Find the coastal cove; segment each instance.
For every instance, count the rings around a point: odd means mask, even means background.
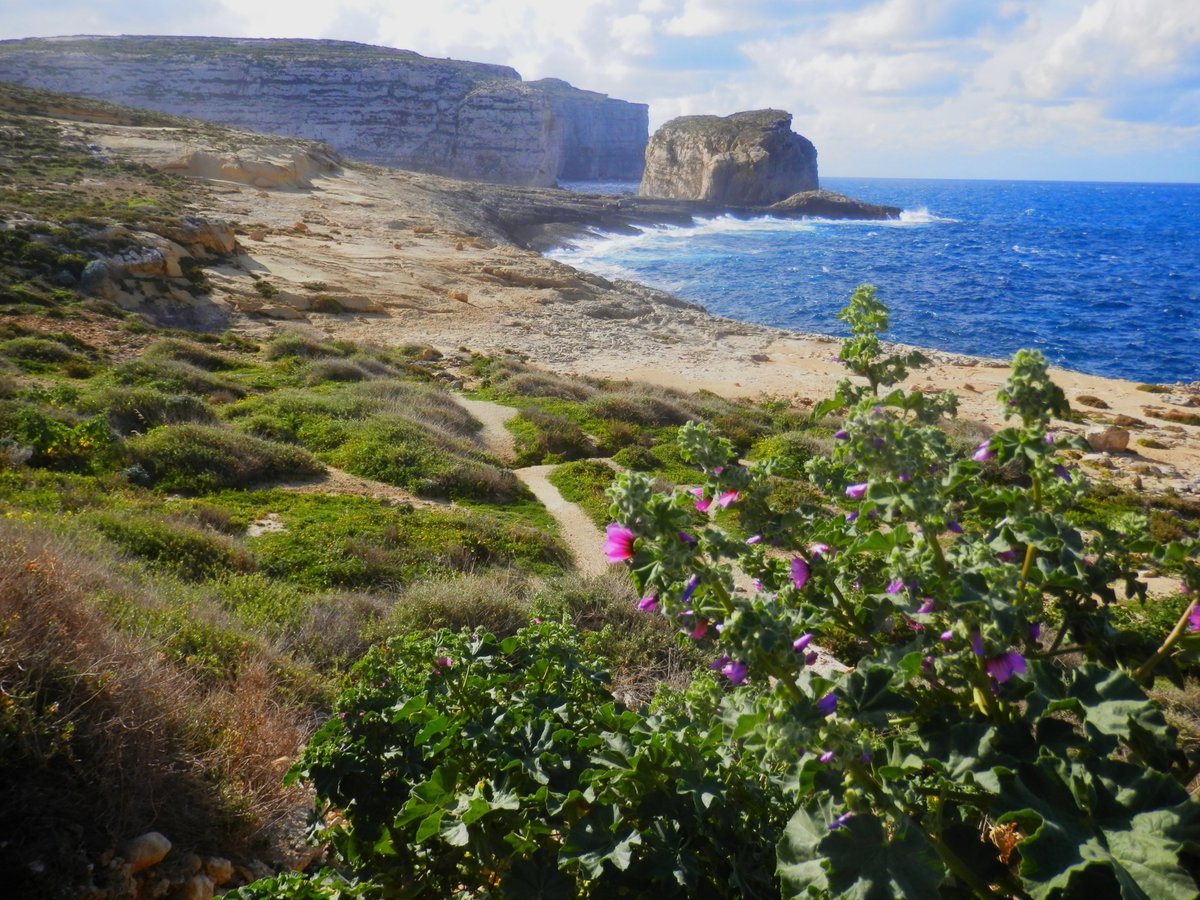
[[[625,278],[667,290],[720,316],[802,332],[841,335],[845,328],[833,317],[857,283],[875,283],[892,311],[892,337],[906,343],[974,356],[1007,357],[1021,347],[1037,347],[1058,365],[1087,373],[1147,382],[1191,382],[1200,378],[1196,354],[1200,339],[1200,185],[824,178],[821,186],[868,202],[898,206],[905,211],[899,222],[702,218],[692,224],[652,227],[635,234],[596,233],[549,252],[553,258],[607,278]],[[628,185],[574,183],[573,190],[616,191]]]

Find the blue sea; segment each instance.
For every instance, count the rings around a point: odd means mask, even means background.
[[[549,255],[605,277],[629,278],[670,291],[721,316],[800,331],[839,335],[847,333],[835,316],[858,283],[872,283],[891,311],[890,340],[971,355],[1007,357],[1022,347],[1038,348],[1055,364],[1085,372],[1146,382],[1200,381],[1200,185],[1054,182],[822,178],[822,187],[867,201],[901,207],[902,219],[892,222],[712,218],[686,227],[652,227],[635,236],[595,233]],[[630,183],[565,184],[575,190],[637,191]]]

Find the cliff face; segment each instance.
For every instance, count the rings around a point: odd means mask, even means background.
[[[646,139],[647,107],[576,89],[555,79],[525,84],[510,67],[424,57],[409,51],[332,41],[151,37],[76,37],[0,41],[0,79],[233,125],[260,132],[321,140],[352,159],[461,178],[517,184],[552,185],[557,178],[639,178]]]
[[[649,141],[640,192],[645,197],[697,200],[728,206],[768,206],[799,192],[818,189],[816,149],[809,140],[791,131],[791,114],[777,110],[759,110],[739,113],[727,117],[707,116],[680,117],[665,123]]]

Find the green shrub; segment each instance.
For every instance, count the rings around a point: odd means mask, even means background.
[[[285,331],[275,336],[268,341],[263,350],[264,357],[269,360],[292,358],[314,359],[344,357],[348,354],[334,345],[311,338],[294,331]]]
[[[130,458],[144,469],[151,484],[163,490],[200,493],[224,487],[242,487],[269,480],[298,479],[324,471],[323,465],[305,450],[214,427],[198,425],[167,425],[130,439],[126,444]]]
[[[374,419],[365,422],[348,436],[343,444],[327,456],[331,463],[354,474],[407,489],[421,496],[477,500],[501,504],[527,498],[529,492],[511,471],[500,469],[485,461],[485,455],[474,447],[446,436],[439,440],[427,430],[406,421]]]
[[[213,411],[204,401],[192,395],[179,393],[168,393],[149,387],[120,387],[111,386],[99,388],[85,395],[78,404],[84,411],[106,415],[110,425],[116,432],[126,435],[136,432],[144,432],[161,425],[187,423],[211,424],[217,420]]]
[[[304,379],[307,384],[314,385],[332,381],[339,382],[347,382],[362,381],[371,377],[363,367],[351,361],[342,359],[328,359],[313,362],[305,370]]]
[[[679,403],[676,398],[664,393],[660,394],[638,391],[631,387],[623,391],[603,393],[587,402],[586,409],[590,415],[604,419],[615,419],[647,426],[678,426],[696,418],[695,414]]]
[[[388,619],[382,627],[384,637],[443,629],[487,631],[502,636],[511,635],[528,623],[530,616],[530,587],[527,579],[515,572],[501,571],[482,574],[468,573],[451,575],[413,583],[401,595],[391,609]]]
[[[36,467],[72,471],[88,471],[105,466],[112,459],[115,452],[115,442],[105,417],[100,415],[80,421],[67,421],[47,414],[34,405],[11,400],[0,400],[0,432],[12,445],[29,449],[28,464]]]
[[[183,362],[201,369],[212,372],[240,368],[245,364],[234,358],[211,350],[200,343],[173,338],[166,338],[154,342],[142,353],[140,359],[147,361],[173,360]]]
[[[495,384],[494,388],[499,394],[533,397],[551,397],[580,402],[592,399],[598,392],[598,388],[580,379],[557,375],[548,372],[528,371],[513,374]]]
[[[786,818],[779,793],[749,755],[728,746],[714,717],[721,690],[705,677],[686,695],[664,692],[655,707],[643,712],[622,711],[607,688],[606,661],[598,654],[599,636],[583,637],[571,626],[542,623],[503,640],[483,632],[402,638],[370,654],[356,670],[355,680],[338,701],[338,715],[313,738],[294,770],[311,781],[322,801],[344,811],[344,820],[327,833],[335,852],[390,896],[453,895],[597,897],[624,896],[724,897],[734,884],[746,896],[778,896],[773,852]]]
[[[243,397],[247,391],[231,379],[210,372],[182,360],[166,358],[160,359],[132,359],[113,368],[113,376],[120,384],[150,387],[166,393],[185,393],[206,396]]]
[[[89,373],[91,364],[87,357],[59,341],[44,337],[22,336],[0,342],[0,356],[12,360],[23,370],[33,372],[51,372],[60,371],[75,375],[84,375]]]
[[[640,445],[630,445],[623,448],[613,455],[613,461],[621,467],[635,471],[649,471],[657,467],[660,462],[648,448]]]
[[[774,460],[777,474],[791,478],[798,478],[804,476],[804,466],[808,460],[818,456],[827,457],[832,449],[832,441],[820,439],[805,431],[791,431],[762,438],[755,443],[750,452],[749,459],[757,461]]]
[[[202,580],[230,572],[246,572],[254,568],[254,558],[232,538],[182,522],[130,514],[124,515],[97,515],[93,521],[98,530],[125,552],[140,559],[158,564],[185,579]]]
[[[505,424],[516,438],[515,461],[517,467],[578,459],[592,455],[595,451],[595,446],[586,433],[574,422],[564,416],[543,411],[534,407],[527,407]]]

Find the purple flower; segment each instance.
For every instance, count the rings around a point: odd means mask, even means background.
[[[829,763],[835,758],[835,754],[831,751],[826,751],[819,756],[819,761],[822,763]]]
[[[997,560],[1004,562],[1013,562],[1017,556],[1016,550],[1011,549],[999,552],[996,555]]]
[[[805,657],[805,664],[811,667],[819,660],[819,654],[814,650],[810,650]]]
[[[923,672],[927,674],[931,673],[933,669],[933,656],[925,656],[922,661],[921,667]]]
[[[1037,641],[1040,639],[1041,631],[1041,622],[1035,622],[1030,624],[1028,630],[1029,637],[1031,641]]]
[[[911,475],[906,472],[901,472],[898,477],[898,481],[901,483],[908,483],[911,479]]]
[[[1016,674],[1023,674],[1026,670],[1026,659],[1016,651],[1009,651],[1000,656],[987,660],[986,667],[988,674],[998,683],[1003,683]]]
[[[1051,445],[1055,444],[1055,438],[1051,433],[1047,432],[1044,436],[1044,440],[1046,444]]]
[[[810,545],[809,550],[812,556],[819,557],[825,554],[832,556],[836,553],[829,545],[821,542],[817,542]]]
[[[697,542],[696,538],[685,532],[678,532],[677,536],[680,541],[690,545],[695,545]]]
[[[739,495],[737,491],[727,491],[716,497],[716,501],[722,508],[726,508],[738,499]]]
[[[752,580],[752,585],[756,591],[760,591],[764,590],[764,585],[760,579],[756,578]]]
[[[922,624],[909,619],[904,619],[906,626],[915,632],[919,632],[923,631],[925,626]]]
[[[633,531],[617,523],[611,523],[606,528],[607,535],[603,550],[608,557],[610,562],[616,562],[633,558],[633,545],[636,537]]]
[[[847,514],[845,520],[848,524],[854,522],[858,518],[859,514],[856,510],[852,512]]]
[[[917,609],[917,614],[927,614],[933,611],[935,607],[935,601],[929,597],[924,597],[921,606]]]
[[[811,643],[813,639],[813,635],[810,633],[805,633],[793,642],[793,647],[794,651],[799,652],[804,651]]]
[[[842,429],[837,431],[833,436],[836,440],[849,440],[849,434],[846,430]]]
[[[845,490],[845,495],[850,498],[856,500],[862,499],[869,487],[869,483],[859,483],[848,486]]]
[[[836,694],[831,692],[816,703],[816,708],[821,712],[823,716],[829,716],[836,710],[838,702]]]
[[[721,475],[726,468],[723,466],[718,466],[713,469],[713,474],[717,476]]]
[[[796,557],[791,560],[791,578],[795,586],[798,590],[804,588],[809,576],[809,566],[803,559]]]
[[[848,820],[853,816],[853,812],[846,812],[836,817],[828,826],[828,831],[835,831],[843,827]]]
[[[654,595],[648,595],[640,600],[638,604],[638,608],[643,611],[652,611],[656,609],[658,605],[658,598]]]
[[[685,604],[689,601],[699,584],[699,580],[698,576],[693,575],[686,584],[683,594],[681,596],[681,603]]]
[[[1193,606],[1188,616],[1188,626],[1190,631],[1200,631],[1200,603]]]
[[[886,586],[886,592],[889,594],[895,594],[904,589],[904,582],[900,579],[894,579]]]
[[[972,459],[977,462],[983,462],[992,458],[992,452],[990,446],[990,439],[982,442],[973,454]]]
[[[733,685],[738,685],[746,678],[748,669],[745,663],[738,661],[728,661],[720,670],[721,674],[728,678]]]
[[[763,540],[762,535],[754,535],[746,540],[746,545],[755,545],[759,544]]]
[[[939,639],[943,642],[948,642],[952,640],[954,635],[952,630],[947,630],[939,635]]]
[[[981,657],[983,656],[983,650],[982,637],[980,632],[977,628],[972,631],[970,638],[970,646],[975,655]]]
[[[1068,469],[1065,466],[1059,465],[1055,467],[1054,471],[1057,476],[1069,483],[1072,482],[1072,477]]]
[[[947,524],[948,530],[953,533],[958,534],[964,533],[960,524],[956,521],[952,521]]]

